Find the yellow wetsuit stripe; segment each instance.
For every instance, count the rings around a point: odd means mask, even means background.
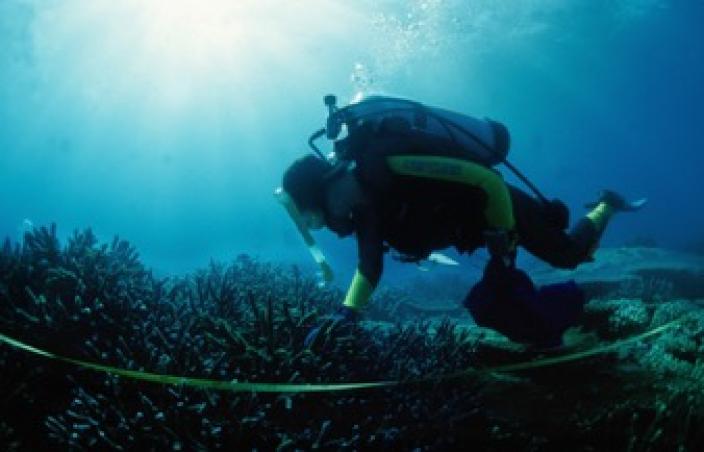
[[[366,305],[374,290],[374,288],[363,274],[357,269],[350,285],[343,303],[343,305],[356,310],[361,310]]]
[[[387,162],[391,170],[398,174],[461,183],[478,187],[487,194],[487,206],[485,212],[486,219],[490,227],[499,229],[512,230],[515,226],[511,197],[507,187],[500,175],[482,165],[465,160],[447,157],[433,156],[400,155],[387,157]]]
[[[601,232],[605,229],[606,225],[613,214],[614,210],[611,206],[604,202],[600,202],[593,210],[589,212],[586,216],[594,225],[597,230]]]

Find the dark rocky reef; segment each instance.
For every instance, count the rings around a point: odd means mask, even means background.
[[[90,230],[74,233],[63,247],[58,241],[54,224],[26,235],[22,246],[6,241],[0,253],[0,332],[32,345],[65,356],[133,370],[213,379],[262,382],[319,383],[400,380],[408,383],[383,389],[336,393],[280,394],[219,392],[141,382],[81,368],[0,345],[0,443],[4,450],[312,450],[397,449],[446,450],[465,445],[484,450],[695,450],[704,449],[704,433],[697,428],[704,420],[704,315],[693,301],[643,300],[590,305],[582,330],[569,335],[575,350],[649,329],[686,314],[688,319],[654,339],[642,341],[619,352],[511,374],[472,372],[448,380],[439,377],[456,372],[539,357],[487,330],[458,324],[454,319],[424,313],[420,321],[403,296],[391,290],[377,293],[366,322],[355,327],[326,330],[309,350],[302,346],[307,330],[336,308],[342,296],[341,292],[316,288],[315,280],[295,269],[256,261],[243,255],[228,265],[212,263],[205,269],[183,277],[157,278],[143,266],[134,247],[119,238],[101,245]],[[410,382],[426,376],[426,382]]]

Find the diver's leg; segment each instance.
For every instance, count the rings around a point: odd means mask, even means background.
[[[551,347],[561,344],[561,337],[566,328],[575,324],[582,312],[585,300],[583,292],[572,282],[536,287],[525,272],[511,265],[504,265],[502,261],[493,257],[486,266],[482,279],[471,290],[465,299],[464,304],[478,325],[494,329],[514,341],[541,347]],[[555,208],[551,213],[544,205],[519,189],[509,186],[520,244],[530,252],[553,265],[565,267],[574,266],[583,261],[588,254],[588,247],[583,245],[563,229],[567,222],[566,210],[559,212]]]
[[[573,268],[586,261],[590,260],[609,221],[616,212],[628,212],[637,211],[645,205],[647,198],[630,203],[613,191],[603,190],[597,201],[587,206],[593,209],[579,220],[569,232],[565,231],[568,221],[568,213],[566,207],[561,204],[546,205],[515,187],[509,186],[512,199],[517,231],[519,235],[519,244],[523,246],[531,253],[554,266],[562,268]],[[563,215],[555,215],[556,211]]]
[[[562,343],[562,335],[567,328],[577,323],[589,294],[572,281],[535,287],[526,273],[512,266],[503,265],[499,260],[492,258],[487,265],[482,279],[471,290],[464,302],[478,325],[495,329],[515,341],[532,344],[539,347],[551,347]],[[570,232],[565,231],[568,220],[566,207],[559,205],[547,206],[517,188],[509,186],[520,244],[533,254],[557,267],[572,268],[589,259],[613,213],[619,210],[636,210],[618,205],[619,197],[602,196],[591,211],[575,225]],[[643,204],[633,203],[631,207],[639,208]]]
[[[593,221],[586,217],[578,221],[571,231],[567,232],[562,226],[568,222],[555,219],[549,210],[544,204],[516,187],[509,186],[512,199],[517,230],[519,237],[519,244],[532,254],[556,267],[565,268],[573,268],[589,259],[596,245],[605,226],[609,212],[605,211],[600,225],[596,225]]]

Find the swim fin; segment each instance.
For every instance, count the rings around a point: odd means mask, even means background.
[[[586,204],[585,207],[593,209],[603,202],[618,212],[631,212],[639,210],[647,203],[648,199],[646,198],[642,198],[638,200],[629,202],[621,195],[614,191],[605,189],[600,191],[598,199],[596,201]]]

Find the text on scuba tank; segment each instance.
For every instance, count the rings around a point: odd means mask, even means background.
[[[431,159],[426,159],[409,158],[400,160],[400,168],[405,171],[412,174],[421,174],[437,176],[462,176],[462,168],[460,164],[449,161],[443,161]]]

